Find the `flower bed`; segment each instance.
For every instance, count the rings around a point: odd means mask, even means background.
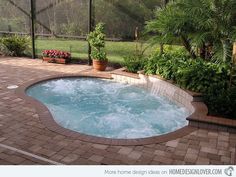
[[[53,63],[65,64],[70,62],[71,58],[71,54],[68,52],[61,51],[57,50],[44,50],[43,53],[43,61],[45,61]]]

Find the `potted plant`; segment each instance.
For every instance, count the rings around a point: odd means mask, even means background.
[[[64,64],[69,63],[71,59],[71,54],[68,52],[66,52],[58,50],[44,50],[43,53],[43,61],[51,62],[55,63]]]
[[[105,24],[104,23],[101,23],[97,24],[94,31],[89,33],[87,39],[92,48],[91,57],[93,60],[93,65],[94,69],[98,70],[99,71],[105,71],[105,70],[107,66],[108,60],[106,54],[105,50],[104,52],[105,44],[105,36],[104,29]]]

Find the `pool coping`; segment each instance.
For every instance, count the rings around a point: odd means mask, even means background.
[[[36,112],[39,116],[40,121],[45,125],[47,129],[57,133],[74,139],[92,143],[108,145],[113,145],[118,146],[120,145],[125,146],[146,145],[165,142],[177,139],[187,135],[191,133],[198,128],[191,126],[188,125],[175,131],[165,134],[157,136],[145,138],[129,139],[115,139],[99,137],[84,134],[71,130],[64,128],[55,122],[52,115],[49,110],[44,104],[37,100],[25,94],[25,92],[29,87],[39,83],[54,79],[67,78],[80,77],[99,78],[108,79],[112,79],[111,74],[98,74],[100,73],[89,74],[69,74],[55,75],[38,79],[32,80],[21,85],[15,90],[15,94],[19,97],[32,105],[36,110]]]
[[[194,127],[214,130],[221,131],[225,131],[229,132],[236,133],[236,120],[231,119],[227,118],[208,115],[208,109],[206,105],[202,100],[202,94],[200,93],[194,92],[181,88],[177,85],[173,83],[173,81],[165,79],[159,75],[144,75],[144,71],[140,71],[137,73],[133,73],[127,72],[126,73],[125,68],[119,68],[121,69],[114,70],[111,74],[134,78],[135,79],[139,79],[144,76],[145,77],[157,78],[158,79],[177,87],[193,97],[193,102],[192,100],[191,104],[194,109],[194,112],[189,116],[186,118],[189,122],[189,125]]]

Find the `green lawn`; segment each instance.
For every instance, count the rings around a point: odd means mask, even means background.
[[[71,51],[73,59],[74,58],[87,59],[87,55],[88,45],[86,41],[72,40],[51,39],[37,39],[36,42],[37,55],[42,55],[42,50],[49,49],[55,49],[67,51]],[[135,42],[106,42],[106,49],[108,56],[109,61],[118,63],[122,63],[123,61],[123,57],[134,53],[136,47]],[[157,50],[158,46],[154,46],[156,47],[151,47],[147,49],[145,53],[146,55],[150,55],[152,53],[156,50]],[[148,45],[146,44],[145,43],[144,47]]]

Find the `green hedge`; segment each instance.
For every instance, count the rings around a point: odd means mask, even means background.
[[[232,118],[232,119],[236,119],[236,87],[234,87],[229,89],[223,90],[219,90],[212,88],[212,92],[209,92],[209,94],[205,94],[205,101],[209,109],[209,114]]]
[[[162,55],[156,54],[149,58],[144,68],[146,74],[157,74],[161,76],[166,79],[175,81],[179,86],[196,92],[200,92],[204,93],[208,92],[210,87],[219,87],[219,89],[225,89],[228,87],[229,75],[229,65],[221,65],[209,62],[204,61],[200,58],[196,59],[189,59],[186,55],[176,54],[164,54]]]
[[[124,57],[124,61],[123,66],[125,67],[128,72],[136,73],[141,70],[143,70],[143,69],[145,65],[145,58],[143,56],[137,55],[129,55],[131,56]]]
[[[178,53],[166,53],[162,55],[158,54],[151,56],[145,64],[144,69],[146,74],[159,74],[164,78],[169,80],[173,80],[176,84],[185,89],[192,90],[190,91],[200,92],[204,94],[205,101],[208,106],[210,114],[214,115],[218,115],[232,118],[236,118],[236,88],[229,88],[230,66],[225,64],[217,64],[210,62],[206,62],[199,58],[195,59],[190,58],[184,54]]]

